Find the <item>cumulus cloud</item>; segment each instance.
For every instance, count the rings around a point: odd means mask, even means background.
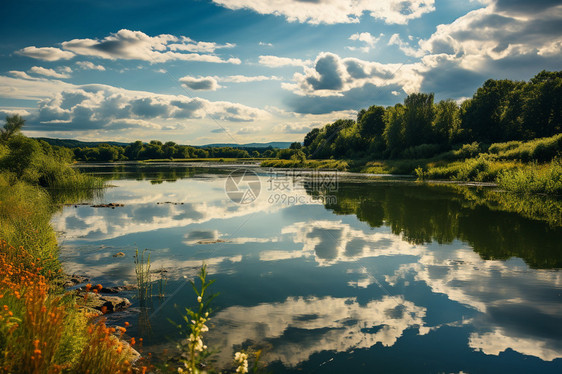
[[[401,65],[397,64],[383,64],[376,62],[371,62],[354,58],[342,58],[332,53],[323,52],[318,55],[313,68],[304,68],[304,74],[296,73],[293,78],[296,83],[286,83],[281,86],[301,96],[343,96],[344,92],[363,87],[368,84],[379,87],[389,87],[397,84],[408,93],[418,91],[422,80],[421,72],[426,69],[420,64]]]
[[[102,65],[97,65],[89,61],[80,61],[75,63],[82,69],[85,70],[93,70],[104,71],[106,70],[104,66]]]
[[[62,49],[50,47],[39,48],[32,46],[19,50],[18,54],[48,61],[54,61],[62,59],[69,59],[77,55],[88,56],[112,60],[122,59],[147,61],[153,63],[158,63],[175,60],[241,64],[240,59],[234,58],[224,59],[214,54],[217,49],[234,47],[236,45],[229,43],[222,45],[211,42],[197,42],[188,37],[165,34],[150,36],[140,31],[134,31],[122,29],[101,39],[75,39],[61,43]]]
[[[19,115],[23,117],[30,115],[30,112],[24,109],[8,109],[0,108],[0,120],[4,120],[7,116]]]
[[[295,66],[306,66],[310,64],[310,60],[305,60],[293,58],[281,57],[269,55],[265,55],[263,56],[259,56],[259,63],[266,66],[271,67]]]
[[[407,42],[402,41],[399,35],[400,34],[394,33],[389,40],[388,45],[397,45],[398,47],[405,55],[413,57],[422,57],[425,53],[421,50],[418,48],[411,47]]]
[[[259,81],[274,80],[281,80],[281,78],[277,76],[263,76],[265,75],[255,76],[234,75],[232,76],[228,76],[219,78],[221,82],[242,83],[255,82]]]
[[[370,0],[213,0],[213,2],[233,10],[244,9],[250,9],[260,14],[272,14],[285,17],[290,22],[295,22],[317,24],[358,23],[361,16],[365,13],[376,19],[382,20],[388,24],[406,24],[410,20],[419,18],[424,14],[434,11],[434,0],[380,0],[376,1]]]
[[[70,78],[70,73],[73,71],[71,69],[67,67],[68,68],[61,70],[64,72],[60,73],[56,72],[55,70],[37,66],[33,66],[28,72],[32,73],[49,77],[64,79],[66,78]]]
[[[195,90],[209,90],[214,91],[221,87],[220,86],[215,78],[210,76],[206,77],[198,77],[186,76],[179,79],[183,86],[190,89]]]
[[[461,67],[468,70],[480,70],[503,60],[518,58],[543,56],[548,57],[561,54],[562,48],[562,5],[547,1],[536,2],[532,5],[524,6],[519,0],[512,6],[506,2],[500,0],[486,7],[472,11],[459,18],[452,23],[438,26],[436,31],[429,39],[418,42],[422,52],[429,55],[435,55],[444,54],[455,57]],[[534,9],[534,13],[529,13],[524,17],[520,16],[519,11],[528,7]],[[536,67],[537,60],[533,60]]]
[[[213,102],[199,98],[191,98],[180,95],[163,95],[142,91],[132,91],[104,85],[85,85],[81,86],[67,85],[57,85],[51,89],[60,90],[39,101],[38,106],[38,113],[30,121],[28,130],[57,131],[75,131],[100,129],[145,128],[161,129],[170,119],[181,120],[212,118],[218,120],[234,122],[249,122],[269,117],[268,113],[262,110],[235,103],[222,101]],[[47,82],[33,81],[34,84]]]
[[[260,127],[253,127],[247,126],[249,127],[244,127],[239,129],[236,134],[245,135],[259,133],[261,129]]]
[[[277,130],[282,133],[293,134],[305,134],[309,132],[315,127],[320,127],[322,123],[309,123],[305,124],[299,123],[287,123],[289,124],[284,124],[277,126]]]
[[[364,52],[369,52],[371,48],[373,48],[375,45],[380,39],[385,34],[381,33],[378,37],[376,37],[367,32],[363,32],[361,33],[357,33],[353,34],[348,38],[351,40],[363,42],[367,45],[365,46],[360,48],[352,47],[346,47],[351,50],[356,50],[358,49]]]
[[[30,46],[22,49],[16,52],[17,54],[28,57],[45,61],[49,61],[68,60],[74,57],[76,55],[73,53],[68,51],[64,51],[58,48],[50,47],[40,47]]]

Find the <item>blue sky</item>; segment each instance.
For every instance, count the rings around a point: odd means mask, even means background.
[[[18,113],[26,118],[26,135],[91,140],[172,140],[182,144],[235,143],[301,140],[307,131],[340,118],[354,118],[358,110],[374,104],[392,105],[414,92],[434,92],[438,100],[450,98],[460,101],[469,96],[488,78],[526,80],[542,70],[562,70],[562,4],[552,0],[274,0],[46,1],[9,0],[0,5],[4,17],[0,25],[0,116]]]

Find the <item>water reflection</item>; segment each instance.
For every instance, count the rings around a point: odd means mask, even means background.
[[[214,322],[219,326],[226,326],[213,337],[213,344],[230,349],[220,352],[220,360],[226,363],[234,356],[234,347],[240,347],[249,342],[269,343],[271,347],[267,355],[268,361],[280,361],[287,366],[295,366],[307,360],[315,353],[326,351],[345,352],[351,349],[368,349],[380,343],[385,347],[391,347],[401,337],[406,329],[415,328],[423,335],[430,330],[424,326],[426,308],[417,306],[411,302],[404,300],[403,296],[385,296],[381,299],[370,301],[364,305],[359,304],[355,298],[313,297],[289,298],[279,303],[261,304],[250,307],[232,306],[218,313]]]
[[[272,364],[276,372],[298,370],[371,372],[374,364],[383,371],[414,372],[422,366],[429,372],[497,372],[509,367],[512,372],[558,372],[562,365],[562,280],[560,247],[562,230],[550,216],[510,211],[495,200],[483,200],[483,191],[454,186],[437,186],[369,181],[362,183],[340,183],[335,200],[324,204],[308,199],[294,199],[294,204],[272,203],[265,192],[251,205],[232,204],[223,190],[227,170],[193,169],[173,183],[153,184],[126,169],[98,201],[126,204],[119,208],[66,207],[53,221],[56,229],[65,233],[62,254],[67,271],[84,273],[104,283],[136,283],[132,257],[136,248],[150,248],[152,269],[166,270],[171,306],[148,314],[153,330],[145,340],[145,347],[161,345],[176,333],[167,320],[181,318],[171,305],[188,306],[193,298],[182,277],[193,276],[204,261],[222,295],[216,300],[218,312],[209,339],[219,350],[219,362],[230,362],[234,350],[249,346],[266,347],[263,362]],[[307,197],[317,193],[303,184],[291,194]],[[112,257],[122,250],[126,257]],[[268,176],[262,173],[264,187]]]

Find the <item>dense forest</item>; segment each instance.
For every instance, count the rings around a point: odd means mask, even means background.
[[[280,158],[339,159],[413,159],[426,158],[449,150],[461,148],[463,144],[475,143],[484,150],[491,144],[512,141],[522,141],[551,136],[562,132],[562,72],[541,71],[528,82],[489,79],[476,92],[473,97],[459,104],[452,100],[443,100],[435,103],[433,94],[415,93],[408,96],[402,104],[386,107],[374,105],[359,111],[356,121],[349,119],[340,119],[319,129],[315,128],[305,136],[302,150],[296,143],[290,151],[280,151]]]
[[[163,143],[157,140],[153,140],[148,143],[140,141],[136,141],[126,146],[107,144],[103,144],[93,147],[79,147],[73,148],[75,159],[79,161],[97,161],[104,162],[134,160],[163,159],[180,159],[203,158],[239,158],[262,157],[276,157],[276,152],[272,147],[262,148],[211,147],[197,147],[185,145],[180,145],[170,141]]]

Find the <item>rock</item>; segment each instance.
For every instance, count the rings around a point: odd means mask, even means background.
[[[124,205],[125,204],[114,203],[111,203],[107,204],[103,204],[91,205],[91,207],[98,208],[110,208],[114,209],[116,207],[123,207]]]
[[[107,287],[103,287],[100,291],[101,294],[106,293],[113,294],[125,291],[129,291],[134,290],[138,287],[134,285],[125,285],[123,286]]]
[[[126,255],[122,252],[119,252],[115,254],[114,253],[113,257],[123,257]]]
[[[79,305],[83,305],[84,307],[89,308],[95,309],[101,311],[105,308],[105,312],[109,313],[122,310],[128,308],[131,304],[127,298],[115,296],[100,295],[92,292],[88,292],[87,296],[84,301],[84,293],[78,293],[79,299]]]
[[[216,239],[214,240],[201,240],[196,242],[196,244],[209,244],[222,243],[226,243],[227,241],[220,239]]]
[[[78,284],[86,282],[90,280],[86,277],[74,274],[73,275],[69,275],[64,281],[63,286],[65,288],[69,288],[78,285]]]

